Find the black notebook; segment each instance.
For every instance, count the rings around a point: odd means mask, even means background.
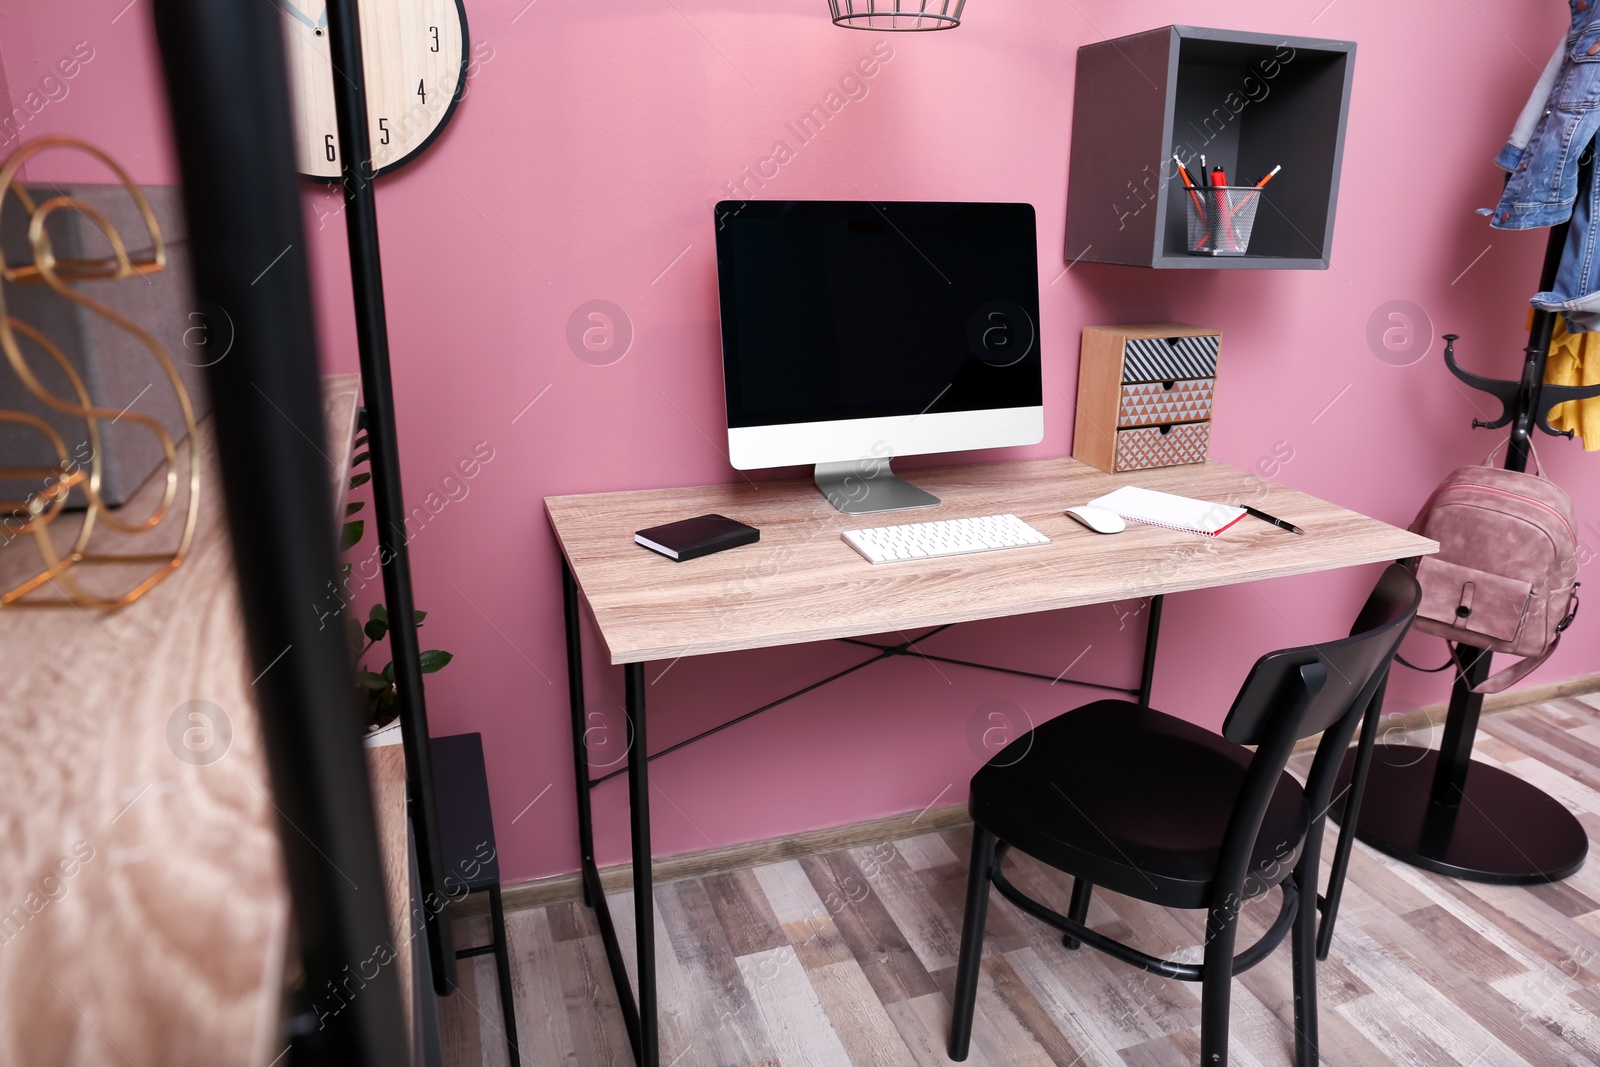
[[[756,542],[760,537],[759,529],[716,514],[709,514],[638,531],[634,534],[637,543],[678,561],[685,561],[716,552]]]

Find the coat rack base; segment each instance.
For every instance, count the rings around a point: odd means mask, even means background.
[[[1501,769],[1475,760],[1469,762],[1460,804],[1443,806],[1432,799],[1440,752],[1415,746],[1378,744],[1374,749],[1355,828],[1356,838],[1380,851],[1424,870],[1473,881],[1500,884],[1540,884],[1564,879],[1583,866],[1589,841],[1582,825],[1562,804],[1538,788]],[[1351,777],[1355,751],[1351,751],[1342,768],[1335,795],[1342,794]],[[1334,821],[1344,824],[1343,802],[1329,811]]]

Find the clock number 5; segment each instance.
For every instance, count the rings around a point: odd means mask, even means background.
[[[430,51],[437,54],[440,50],[439,33],[439,28],[436,26],[430,26],[429,29],[432,36],[432,44]]]
[[[379,119],[378,124],[381,135],[380,145],[388,145],[390,142],[390,131],[387,125],[387,117]]]
[[[331,133],[325,135],[324,147],[326,160],[332,163],[336,158],[336,152],[334,142],[334,135]]]

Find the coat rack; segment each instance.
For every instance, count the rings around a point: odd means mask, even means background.
[[[1380,851],[1429,871],[1466,879],[1501,884],[1531,884],[1557,881],[1575,872],[1587,858],[1588,838],[1581,824],[1561,803],[1521,778],[1470,758],[1484,697],[1471,691],[1490,675],[1490,651],[1460,644],[1455,655],[1458,668],[1439,750],[1425,750],[1409,746],[1364,746],[1345,757],[1340,786],[1354,779],[1349,812],[1333,811],[1336,820],[1355,824],[1355,836]],[[1473,419],[1473,428],[1511,427],[1505,469],[1526,472],[1535,427],[1548,434],[1570,438],[1573,431],[1557,431],[1548,422],[1551,409],[1563,403],[1600,396],[1600,388],[1544,385],[1545,370],[1557,314],[1536,308],[1519,380],[1491,379],[1465,370],[1455,361],[1455,334],[1444,334],[1446,367],[1464,383],[1498,398],[1504,411],[1494,420]],[[1540,291],[1551,290],[1571,223],[1563,223],[1551,229],[1542,271]],[[1590,151],[1580,166],[1579,188],[1586,188],[1593,158]],[[1363,729],[1375,734],[1380,701],[1374,701]]]
[[[431,902],[447,900],[418,643],[415,627],[402,624],[413,618],[414,608],[393,401],[362,48],[356,0],[329,0],[327,7],[329,40],[336,76],[333,80],[340,160],[348,161],[343,183],[349,255],[377,535],[388,618],[403,621],[388,630],[407,773],[408,810],[414,832],[433,985],[437,996],[452,994],[457,976],[449,916]]]

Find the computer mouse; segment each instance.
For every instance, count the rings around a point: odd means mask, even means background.
[[[1116,513],[1108,509],[1090,505],[1083,505],[1067,508],[1064,513],[1093,531],[1102,534],[1114,534],[1122,531],[1127,527],[1124,519]]]

